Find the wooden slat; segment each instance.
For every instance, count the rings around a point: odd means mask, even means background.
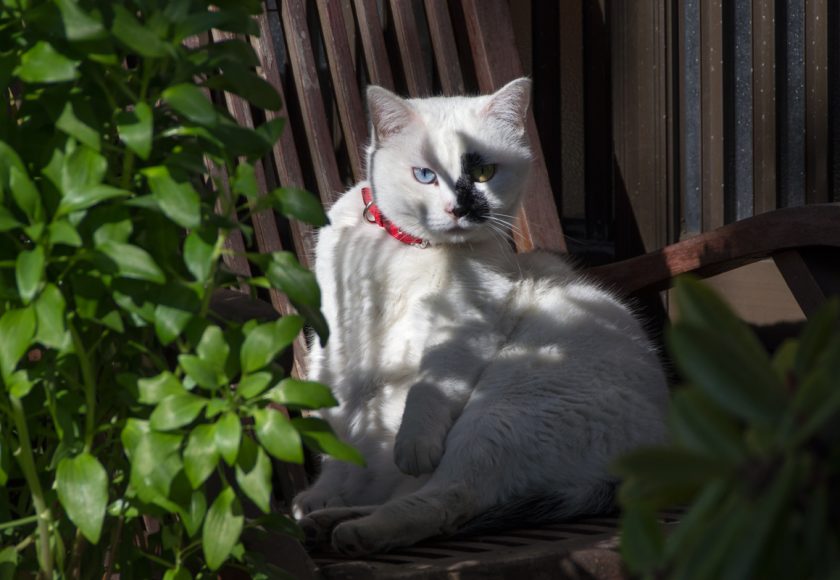
[[[816,313],[829,297],[840,295],[840,273],[836,267],[840,259],[840,248],[807,248],[785,252],[774,256],[775,263],[800,307],[808,318]]]
[[[460,95],[465,93],[465,88],[463,76],[461,72],[452,24],[449,13],[447,0],[425,0],[425,5],[431,39],[438,73],[444,95]]]
[[[613,97],[615,158],[616,216],[616,257],[627,257],[662,247],[668,242],[670,217],[668,140],[669,136],[668,83],[660,71],[667,70],[668,57],[667,32],[669,23],[666,2],[659,0],[641,0],[636,2],[622,3],[614,8],[611,17],[613,24]]]
[[[778,142],[778,178],[779,206],[786,207],[805,204],[806,172],[805,149],[806,127],[805,90],[805,6],[803,1],[779,0],[777,10],[777,25],[776,29],[779,60],[777,64],[779,88],[777,94],[779,116],[777,120]]]
[[[759,214],[775,209],[777,204],[776,151],[776,71],[775,0],[753,0],[753,125],[754,185],[754,213]]]
[[[270,210],[263,210],[252,214],[252,221],[259,250],[265,253],[283,250],[275,217]],[[250,128],[254,127],[253,117],[248,102],[234,94],[225,91],[224,98],[229,112],[240,125]],[[272,288],[270,294],[271,302],[278,311],[285,314],[292,311],[292,307],[286,295]],[[263,162],[259,161],[254,164],[255,175],[260,195],[266,195],[269,189],[268,180]],[[219,42],[236,38],[234,34],[216,30],[212,30],[212,37],[214,41]]]
[[[306,8],[304,0],[284,0],[281,4],[281,16],[284,28],[287,32],[285,36],[297,94],[309,145],[309,153],[313,163],[319,195],[326,208],[330,206],[345,189],[341,181],[334,152],[332,135],[328,124],[322,95],[306,21]]]
[[[555,13],[554,21],[548,24],[555,29],[559,20],[559,30],[554,39],[554,43],[559,49],[559,89],[560,101],[559,122],[560,126],[559,141],[559,156],[561,171],[562,217],[583,217],[585,202],[584,170],[585,166],[584,79],[583,0],[565,0],[560,3],[559,14]],[[556,135],[549,134],[548,139],[557,139]]]
[[[840,249],[840,204],[820,204],[785,209],[766,213],[724,226],[711,232],[707,232],[647,254],[612,264],[588,269],[587,274],[624,293],[629,294],[645,290],[663,290],[670,286],[676,276],[689,272],[701,276],[709,276],[789,250],[814,246],[823,246]]]
[[[359,29],[366,61],[368,73],[371,83],[381,86],[393,92],[395,86],[385,45],[381,21],[377,9],[377,0],[354,0]]]
[[[223,255],[223,263],[233,274],[241,278],[251,278],[250,264],[245,255],[246,250],[243,236],[241,230],[235,229],[230,231],[225,241],[225,249],[229,251]],[[222,196],[217,201],[214,209],[219,215],[223,215],[234,222],[238,222],[238,218],[233,208],[226,210],[222,205],[229,200],[229,182],[226,170],[205,156],[204,164],[211,179],[211,187],[221,191]],[[201,35],[188,38],[184,41],[184,45],[191,49],[196,49],[209,41],[209,34],[205,33]],[[200,88],[208,100],[212,101],[212,96],[208,88]],[[250,286],[241,281],[239,287],[242,292],[248,292]]]
[[[700,3],[701,15],[701,92],[703,122],[702,127],[702,154],[703,230],[707,232],[724,224],[724,108],[723,27],[722,0],[708,0]]]
[[[424,55],[420,43],[418,25],[413,12],[413,0],[391,0],[391,4],[394,27],[401,56],[402,65],[408,90],[411,97],[423,97],[432,95],[431,78],[426,69]]]
[[[829,201],[829,156],[828,141],[829,137],[828,84],[828,0],[806,0],[805,48],[806,60],[806,145],[805,149],[806,169],[806,203],[817,203]]]
[[[463,6],[479,88],[486,93],[493,92],[511,80],[522,76],[522,69],[517,53],[510,21],[509,7],[504,0],[463,0]],[[536,248],[565,251],[566,244],[547,174],[533,114],[528,111],[527,130],[535,159],[532,173],[524,196],[520,218],[517,223],[515,241],[519,251],[527,251]]]
[[[304,181],[291,123],[286,123],[279,140],[272,151],[274,164],[280,184],[285,187],[304,188]],[[264,77],[277,91],[283,103],[287,102],[283,87],[268,18],[277,16],[276,11],[264,11],[257,19],[260,31],[260,40],[252,39],[261,61],[261,72]],[[291,223],[292,237],[299,260],[304,266],[311,267],[315,244],[313,228],[294,219]],[[289,113],[288,111],[266,111],[266,118],[270,120]]]
[[[363,157],[367,134],[364,109],[360,95],[345,24],[344,14],[341,4],[334,0],[318,0],[317,4],[323,32],[323,36],[332,78],[332,84],[345,140],[350,158],[352,172],[356,181],[363,179]]]
[[[752,7],[750,2],[736,2],[725,5],[725,17],[731,21],[726,33],[730,35],[729,48],[731,52],[724,57],[727,61],[725,97],[726,103],[732,103],[725,115],[727,128],[725,135],[727,171],[725,190],[725,218],[727,222],[750,217],[754,210],[754,198],[753,109],[754,105],[753,90],[753,60],[752,56],[753,44]]]

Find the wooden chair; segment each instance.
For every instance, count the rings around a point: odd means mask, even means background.
[[[260,72],[280,93],[286,108],[279,113],[255,111],[233,94],[214,95],[240,123],[250,125],[279,114],[289,120],[274,154],[257,165],[257,180],[263,193],[279,186],[303,187],[316,192],[327,208],[343,190],[363,177],[363,149],[368,138],[362,88],[371,82],[410,96],[492,91],[523,74],[516,47],[507,0],[352,0],[269,0],[259,20],[261,37],[252,41],[262,63]],[[307,556],[297,544],[278,538],[257,538],[251,549],[264,549],[280,566],[291,566],[297,576],[330,578],[547,577],[619,577],[622,571],[615,550],[616,517],[601,517],[533,530],[513,530],[500,535],[424,542],[417,546],[356,562],[325,553]],[[589,270],[590,275],[634,297],[665,289],[675,276],[689,271],[704,277],[766,257],[773,257],[806,315],[811,313],[828,294],[840,292],[837,266],[840,255],[840,205],[823,205],[780,210],[722,227],[649,254]],[[528,129],[535,156],[534,169],[520,216],[515,243],[519,252],[539,248],[562,252],[567,248],[550,185],[533,116],[529,114]],[[306,225],[286,222],[267,210],[254,216],[255,248],[246,248],[244,238],[234,235],[228,243],[235,253],[226,259],[230,271],[247,275],[248,263],[235,252],[294,250],[303,264],[311,264],[314,231]],[[229,318],[266,317],[291,311],[285,296],[271,290],[266,297],[272,308],[262,307],[238,293],[219,294],[215,302],[216,309]],[[280,476],[286,501],[307,484],[307,473],[291,465]],[[295,372],[304,373],[305,343],[296,343]],[[214,33],[208,42],[224,41],[224,33]],[[217,179],[227,179],[216,168],[209,168]]]

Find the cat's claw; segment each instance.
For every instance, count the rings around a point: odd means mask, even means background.
[[[398,434],[395,442],[394,457],[397,467],[403,472],[409,475],[417,476],[428,473],[432,473],[438,466],[443,455],[444,449],[443,438],[433,437],[427,434],[417,437],[404,436],[402,429]]]

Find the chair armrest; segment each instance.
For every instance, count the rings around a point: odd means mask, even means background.
[[[818,246],[840,248],[840,204],[833,203],[781,209],[742,220],[667,246],[653,252],[611,264],[591,268],[585,271],[589,276],[625,294],[632,294],[644,291],[657,291],[669,288],[674,278],[682,274],[689,273],[705,277],[731,270],[743,265],[790,250]]]

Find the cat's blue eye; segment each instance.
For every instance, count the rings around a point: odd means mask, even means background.
[[[437,176],[435,172],[427,168],[422,168],[414,167],[413,172],[415,179],[419,182],[423,184],[432,184],[437,180]]]

